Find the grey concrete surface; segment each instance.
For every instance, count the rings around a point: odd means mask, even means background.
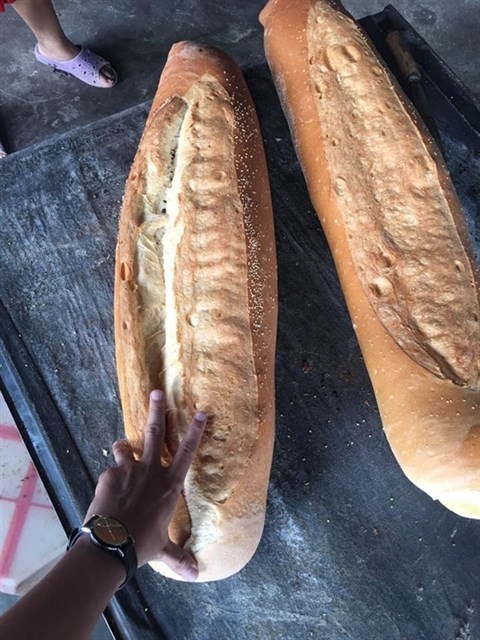
[[[10,6],[0,18],[0,123],[4,131],[3,136],[12,151],[27,147],[42,140],[92,122],[147,100],[153,96],[168,49],[174,41],[182,39],[198,39],[222,46],[229,52],[255,64],[263,53],[251,45],[259,42],[258,34],[261,28],[257,19],[258,13],[264,4],[263,0],[244,4],[230,0],[218,0],[218,10],[231,16],[229,28],[222,34],[212,33],[205,5],[201,0],[174,0],[168,3],[155,0],[118,0],[114,3],[77,2],[54,0],[64,31],[75,42],[87,45],[110,60],[118,71],[121,81],[113,90],[102,90],[89,87],[74,79],[59,76],[35,61],[32,51],[35,44],[33,35]],[[480,95],[480,67],[477,62],[480,54],[480,0],[392,0],[394,4],[476,95]],[[357,17],[380,11],[387,4],[387,0],[345,0],[345,5]]]

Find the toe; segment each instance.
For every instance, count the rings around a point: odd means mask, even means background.
[[[99,85],[102,87],[108,88],[112,87],[116,84],[117,80],[117,75],[113,68],[108,64],[102,67],[99,72]]]

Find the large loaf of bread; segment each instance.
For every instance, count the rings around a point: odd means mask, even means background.
[[[309,192],[331,248],[349,310],[375,392],[386,435],[401,468],[416,485],[460,515],[480,518],[480,345],[478,277],[468,237],[466,223],[450,179],[438,151],[403,94],[376,55],[363,32],[338,2],[327,0],[270,0],[259,17],[265,29],[265,50],[307,182]]]
[[[165,389],[167,400],[167,430],[165,463],[173,453],[195,411],[205,411],[209,417],[200,449],[188,476],[170,531],[173,541],[189,545],[199,561],[199,582],[225,578],[243,567],[255,551],[262,533],[274,435],[274,356],[276,325],[276,261],[271,202],[265,157],[256,114],[242,74],[230,57],[215,49],[183,41],[171,49],[126,186],[120,221],[116,260],[115,301],[115,332],[118,376],[126,434],[135,447],[140,449],[147,412],[147,394],[153,387]],[[151,565],[162,573],[176,577],[159,561]]]

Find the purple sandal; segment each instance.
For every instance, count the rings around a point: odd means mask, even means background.
[[[67,61],[59,61],[48,58],[39,52],[37,44],[34,51],[35,56],[38,62],[52,67],[54,71],[73,76],[87,84],[101,88],[112,88],[117,82],[117,75],[110,65],[105,59],[86,48],[82,47],[76,57]],[[108,64],[114,75],[114,83],[108,87],[102,87],[99,85],[100,75],[100,70]]]

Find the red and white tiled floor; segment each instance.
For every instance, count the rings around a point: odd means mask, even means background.
[[[10,606],[42,577],[65,552],[67,538],[30,457],[12,416],[0,393],[0,614]],[[112,640],[112,636],[102,618],[95,629],[90,640]]]
[[[0,394],[0,592],[11,594],[22,594],[38,581],[42,576],[64,552],[66,544],[66,536],[51,503],[3,397]]]

